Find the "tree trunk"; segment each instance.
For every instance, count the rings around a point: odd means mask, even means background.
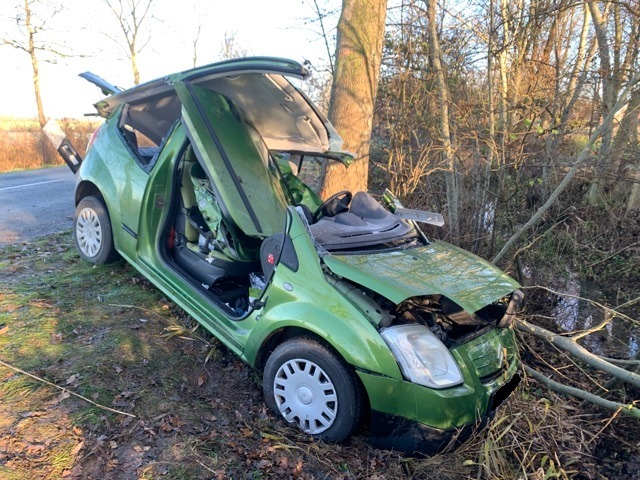
[[[344,141],[343,149],[355,154],[355,163],[347,170],[341,165],[336,163],[328,164],[324,172],[321,196],[325,198],[340,190],[367,191],[370,141],[374,107],[380,70],[386,14],[387,0],[343,0],[343,7],[338,25],[335,69],[329,109],[329,118]]]
[[[611,151],[611,161],[614,173],[620,174],[625,166],[625,160],[632,158],[637,159],[634,155],[624,155],[631,149],[638,149],[638,117],[640,113],[640,89],[637,89],[632,92],[627,109],[620,123],[612,144]]]
[[[34,37],[36,33],[35,29],[32,24],[31,17],[31,9],[29,0],[25,0],[24,4],[25,14],[25,24],[28,36],[28,52],[31,58],[33,83],[39,123],[42,129],[46,123],[40,88],[39,69],[38,59],[37,58]]]
[[[506,143],[509,133],[508,106],[508,78],[507,74],[508,50],[510,41],[509,28],[510,28],[509,15],[506,0],[500,0],[501,19],[503,26],[503,44],[498,56],[498,60],[500,75],[500,115],[499,119],[500,145],[500,157],[502,157],[502,164],[505,161]]]
[[[587,66],[589,61],[593,56],[595,44],[591,43],[591,47],[587,48],[588,34],[591,21],[591,15],[588,7],[583,5],[584,14],[583,21],[578,49],[575,61],[566,91],[566,95],[564,101],[564,106],[561,113],[559,129],[558,133],[554,139],[553,148],[554,152],[556,152],[567,130],[567,125],[571,113],[581,93],[587,78]]]
[[[427,0],[427,10],[430,54],[432,65],[436,78],[440,107],[439,113],[442,142],[442,155],[445,167],[445,174],[447,209],[451,235],[455,239],[459,238],[459,208],[458,204],[459,192],[454,150],[452,145],[449,112],[450,95],[442,62],[442,56],[436,19],[436,12],[437,4],[436,0]]]
[[[131,45],[131,51],[130,58],[133,75],[134,79],[134,84],[139,86],[140,82],[140,76],[137,59],[137,53],[135,43]]]
[[[591,13],[598,46],[600,64],[600,68],[602,79],[602,101],[601,114],[603,118],[609,115],[615,101],[616,92],[614,86],[614,81],[611,62],[610,50],[604,18],[597,4],[593,1],[587,2]],[[610,152],[613,132],[613,122],[603,132],[599,151],[600,163],[596,169],[596,177],[592,183],[586,198],[590,204],[597,204],[604,184],[604,175],[606,168],[602,163],[608,160],[608,156]]]

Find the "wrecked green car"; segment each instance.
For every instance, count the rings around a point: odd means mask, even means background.
[[[275,413],[316,438],[338,442],[348,439],[366,419],[373,445],[415,453],[434,453],[484,423],[517,385],[519,364],[512,323],[522,297],[516,282],[489,263],[453,245],[427,239],[416,224],[420,222],[442,224],[440,215],[406,209],[387,191],[380,203],[366,192],[341,192],[323,201],[316,193],[324,161],[350,163],[350,155],[341,151],[341,138],[325,117],[289,79],[304,79],[309,73],[297,62],[274,58],[244,58],[205,66],[122,90],[89,73],[83,75],[109,95],[94,106],[106,120],[93,137],[83,161],[66,140],[56,145],[77,175],[74,240],[81,257],[97,265],[123,257],[244,361],[262,372],[265,402]]]

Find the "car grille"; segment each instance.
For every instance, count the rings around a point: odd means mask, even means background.
[[[483,383],[489,383],[499,377],[504,367],[508,367],[514,361],[514,353],[498,342],[494,341],[485,341],[471,348],[468,353],[470,359],[478,376]]]

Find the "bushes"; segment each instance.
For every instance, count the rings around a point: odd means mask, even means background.
[[[54,165],[63,165],[63,161],[41,131],[38,122],[34,119],[20,119],[4,117],[0,119],[0,172],[15,170],[31,169]],[[90,136],[100,123],[97,121],[62,119],[59,123],[76,149],[80,152],[84,152]]]

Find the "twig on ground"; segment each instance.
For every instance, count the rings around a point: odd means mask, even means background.
[[[123,304],[106,304],[109,306],[114,307],[125,308],[136,309],[155,315],[161,319],[166,320],[166,318],[159,314],[151,310],[141,307],[133,305]]]
[[[588,265],[587,264],[587,268],[590,268],[606,261],[624,251],[635,246],[640,245],[640,242],[635,242],[635,243],[628,245],[617,251],[600,260],[595,262]]]
[[[640,325],[640,321],[630,317],[612,308],[590,299],[566,293],[559,292],[544,286],[537,285],[533,286],[521,286],[520,289],[539,289],[544,290],[560,297],[566,297],[584,301],[596,306],[611,314],[614,317],[618,317],[628,321],[636,325]],[[640,299],[636,299],[616,307],[617,308],[628,306],[640,300]]]
[[[106,411],[131,417],[135,418],[137,417],[133,414],[114,409],[97,403],[89,399],[66,388],[55,384],[33,374],[27,372],[19,368],[0,360],[0,364],[10,369],[25,375],[38,381],[48,385],[56,388],[62,391],[74,396],[99,408]]]
[[[562,394],[569,395],[580,398],[594,404],[617,412],[617,411],[636,418],[640,418],[640,410],[632,404],[622,404],[618,402],[608,400],[580,389],[559,383],[547,377],[528,366],[524,365],[525,370],[528,375],[545,385],[552,390]]]

